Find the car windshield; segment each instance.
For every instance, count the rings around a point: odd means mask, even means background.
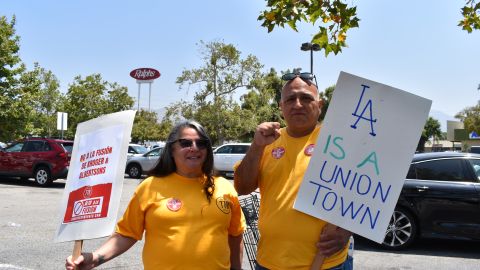
[[[73,147],[73,143],[69,142],[64,142],[60,143],[67,152],[71,154],[72,152]]]
[[[131,145],[132,148],[139,154],[143,154],[149,151],[148,150],[146,147],[139,145]]]
[[[6,152],[20,152],[22,149],[24,144],[23,142],[19,142],[19,143],[14,144],[10,146],[5,149]]]
[[[146,156],[151,157],[161,156],[160,155],[160,154],[163,149],[163,147],[157,147],[146,154]]]

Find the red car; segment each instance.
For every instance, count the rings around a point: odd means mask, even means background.
[[[28,138],[10,145],[6,148],[0,150],[0,176],[10,176],[19,177],[22,179],[34,178],[36,183],[41,186],[46,186],[50,184],[55,180],[59,178],[66,178],[68,171],[73,144],[73,141],[62,140],[58,139],[34,138]]]

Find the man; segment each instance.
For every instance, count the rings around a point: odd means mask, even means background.
[[[326,257],[321,269],[348,269],[343,266],[346,259],[350,232],[330,224],[328,230],[321,231],[328,223],[293,209],[293,204],[314,148],[320,129],[318,119],[323,103],[319,98],[317,87],[312,83],[313,75],[309,73],[292,73],[283,75],[282,79],[288,80],[281,91],[280,109],[287,124],[286,128],[280,129],[280,124],[276,122],[264,122],[257,127],[251,147],[244,158],[235,171],[234,184],[239,194],[248,194],[258,188],[260,189],[261,201],[259,221],[260,239],[257,251],[257,269],[309,269],[317,252]]]

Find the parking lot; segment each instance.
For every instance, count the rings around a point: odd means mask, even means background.
[[[23,182],[17,179],[5,178],[0,178],[0,270],[60,269],[64,269],[64,259],[73,251],[73,242],[54,243],[53,239],[59,220],[59,205],[65,184],[64,180],[55,181],[52,186],[45,188],[40,188],[34,185],[33,181]],[[433,269],[437,270],[448,269],[480,269],[480,243],[456,241],[430,240],[421,240],[409,249],[405,251],[393,252],[383,250],[371,242],[357,237],[355,240],[354,269]],[[96,269],[142,269],[141,255],[142,245],[141,241],[124,254]],[[130,197],[140,180],[125,178],[119,216],[126,207]],[[90,251],[94,249],[105,240],[103,239],[85,240],[83,250]],[[245,255],[244,269],[249,269],[248,262]]]

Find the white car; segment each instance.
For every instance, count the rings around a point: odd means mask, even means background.
[[[149,171],[149,170],[153,169],[157,162],[164,147],[157,147],[146,153],[140,156],[133,156],[128,159],[126,165],[126,172],[130,178],[141,178],[142,174]]]
[[[145,146],[137,144],[134,144],[130,143],[128,147],[128,149],[127,158],[131,158],[133,156],[141,156],[146,153],[148,152],[148,150]]]
[[[218,147],[213,151],[214,157],[214,169],[221,175],[227,178],[233,178],[234,175],[234,171],[233,167],[237,162],[242,160],[249,148],[251,143],[229,143]]]

